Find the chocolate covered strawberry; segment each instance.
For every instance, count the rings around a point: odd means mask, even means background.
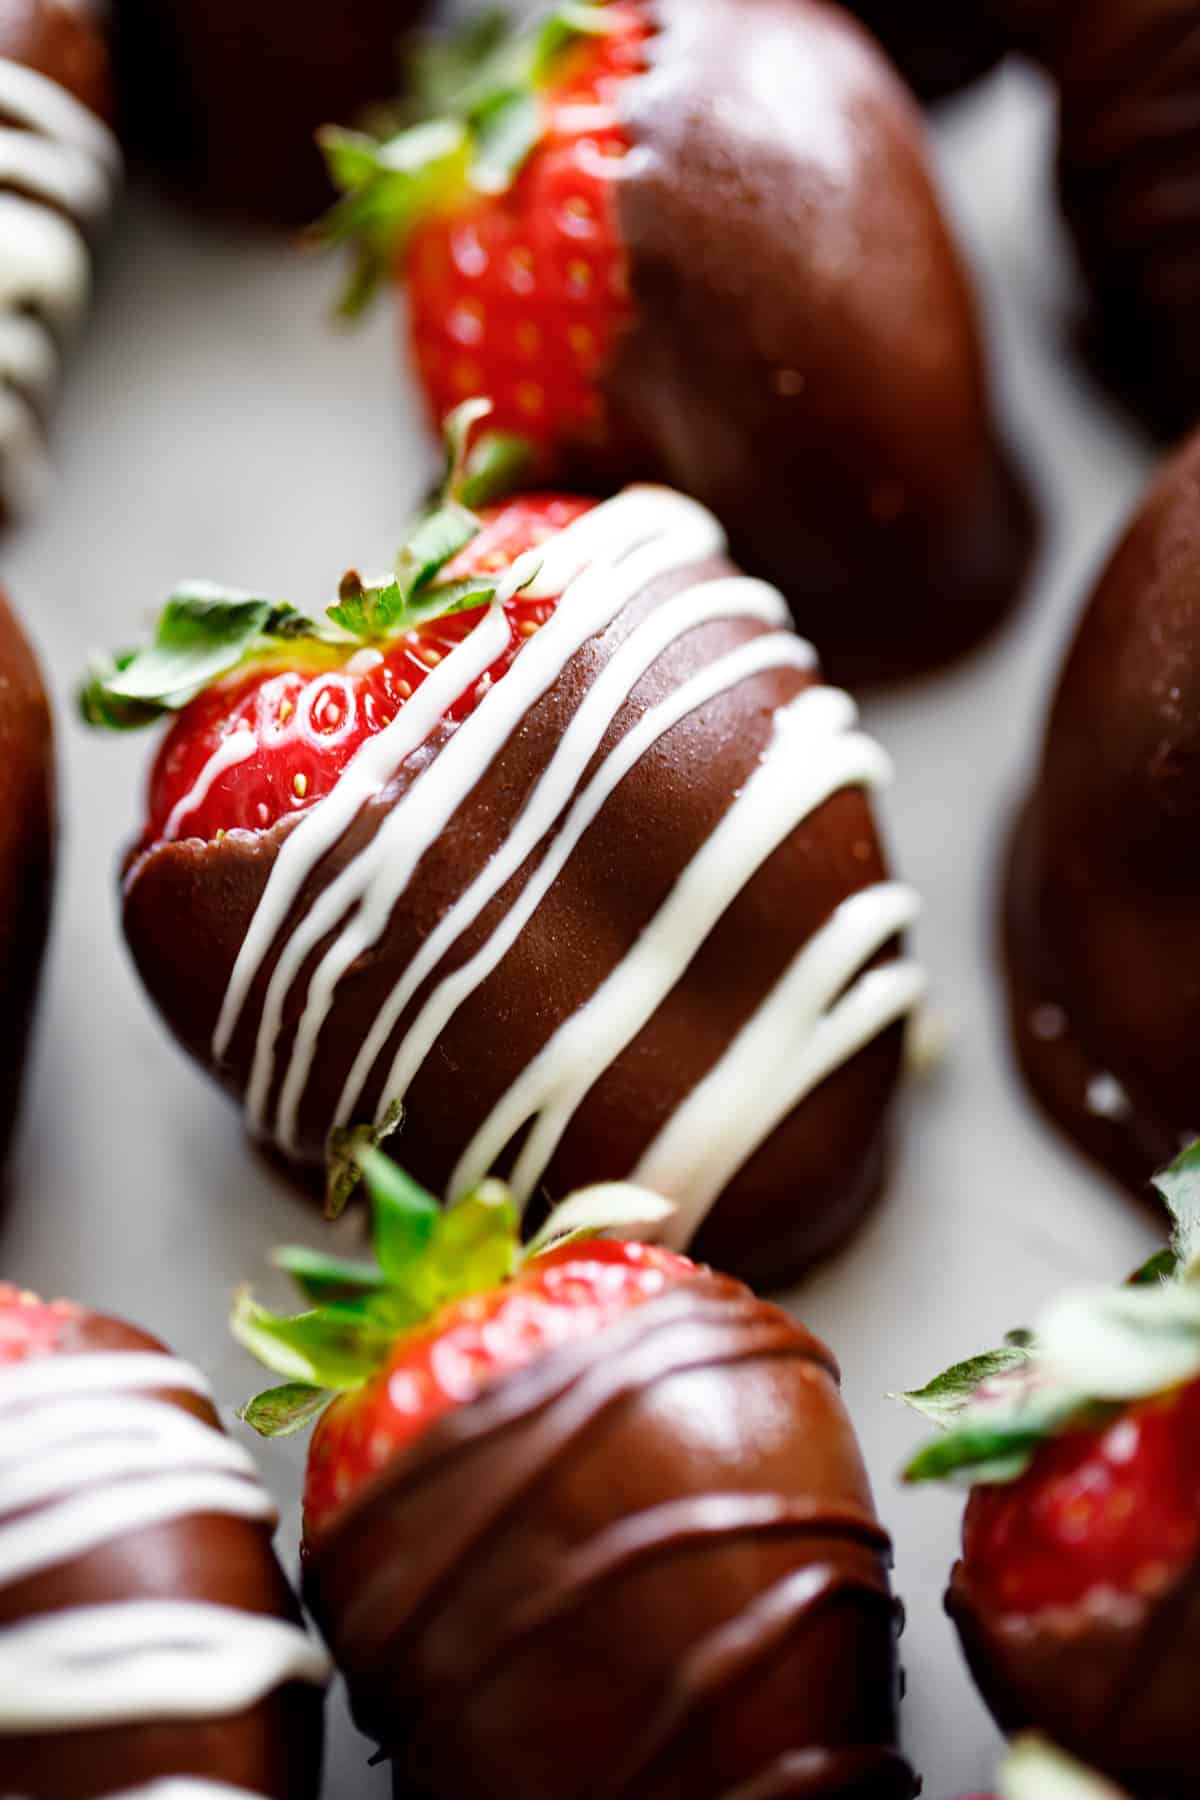
[[[411,352],[434,420],[472,392],[491,392],[499,425],[529,441],[541,479],[606,490],[632,479],[665,479],[714,508],[747,566],[781,586],[802,628],[819,633],[842,668],[881,671],[930,661],[976,640],[1013,596],[1029,552],[1029,516],[991,432],[973,306],[931,185],[920,126],[907,95],[865,35],[840,11],[808,0],[613,0],[560,7],[535,25],[475,28],[462,43],[428,51],[420,66],[426,116],[390,138],[332,129],[323,134],[332,172],[345,197],[326,222],[326,235],[356,247],[351,310],[393,274],[405,285]]]
[[[947,1430],[909,1465],[910,1480],[965,1478],[973,1483],[947,1603],[983,1693],[1004,1728],[1035,1725],[1137,1793],[1174,1800],[1194,1792],[1192,1761],[1200,1747],[1192,1673],[1200,1643],[1200,1146],[1195,1146],[1158,1179],[1159,1191],[1176,1218],[1174,1242],[1124,1289],[1070,1292],[1048,1308],[1034,1332],[1015,1333],[1004,1348],[959,1366],[907,1399]]]
[[[495,1166],[507,1170],[531,1232],[550,1199],[600,1180],[635,1178],[679,1201],[672,1238],[764,1282],[779,1282],[841,1241],[879,1188],[881,1121],[898,1073],[902,1022],[922,992],[921,973],[897,952],[916,897],[886,876],[867,797],[889,770],[845,695],[822,684],[813,650],[794,635],[781,596],[728,562],[719,525],[700,505],[664,488],[637,486],[606,502],[540,493],[483,502],[518,453],[503,433],[468,441],[481,409],[468,402],[453,415],[449,480],[383,578],[345,577],[337,603],[318,621],[268,599],[192,586],[173,597],[149,649],[98,661],[84,695],[85,716],[103,727],[169,721],[123,886],[126,932],[145,983],[182,1041],[244,1101],[251,1130],[297,1164],[321,1168],[333,1133],[361,1125],[383,1136],[403,1117],[405,1156],[419,1179],[454,1200]]]
[[[346,1677],[357,1719],[393,1762],[398,1792],[495,1800],[535,1793],[547,1800],[634,1791],[651,1800],[757,1790],[795,1772],[814,1799],[911,1800],[915,1779],[894,1746],[896,1609],[887,1586],[888,1540],[878,1525],[829,1352],[774,1307],[664,1248],[591,1234],[666,1222],[670,1206],[642,1189],[609,1185],[572,1196],[523,1249],[510,1190],[489,1178],[446,1211],[377,1151],[352,1147],[371,1194],[375,1261],[358,1264],[295,1249],[278,1255],[309,1303],[305,1313],[281,1318],[242,1294],[232,1321],[241,1340],[286,1379],[242,1415],[265,1433],[294,1430],[316,1416],[305,1496],[306,1595]]]

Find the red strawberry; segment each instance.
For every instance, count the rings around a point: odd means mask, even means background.
[[[8,1283],[0,1283],[0,1364],[17,1362],[52,1353],[67,1322],[79,1316],[79,1309],[66,1301],[47,1303],[34,1294]]]
[[[1101,1427],[1079,1429],[1044,1444],[1025,1476],[1010,1484],[981,1485],[973,1491],[964,1520],[963,1551],[965,1572],[981,1602],[1001,1613],[1035,1614],[1051,1607],[1076,1605],[1097,1588],[1151,1598],[1168,1587],[1200,1549],[1200,1384],[1198,1380],[1125,1409]]]
[[[233,1331],[248,1348],[283,1375],[303,1378],[259,1397],[241,1415],[267,1436],[294,1429],[321,1413],[310,1447],[304,1500],[305,1542],[310,1550],[358,1489],[418,1440],[441,1416],[471,1401],[487,1387],[560,1346],[592,1337],[623,1314],[697,1273],[696,1265],[676,1253],[644,1243],[580,1237],[605,1222],[647,1224],[671,1211],[657,1196],[619,1185],[590,1190],[564,1203],[531,1246],[520,1249],[518,1216],[505,1186],[489,1180],[447,1212],[375,1149],[353,1153],[366,1178],[373,1206],[376,1265],[347,1263],[301,1250],[277,1255],[316,1309],[289,1319],[269,1314],[243,1293],[234,1312]]]
[[[150,778],[145,843],[180,837],[214,838],[221,831],[264,829],[284,817],[304,810],[328,793],[362,741],[386,727],[435,666],[478,624],[480,608],[432,618],[373,646],[303,640],[279,646],[205,691],[184,708],[161,744]],[[446,582],[501,573],[522,553],[562,528],[591,503],[553,495],[534,495],[483,510],[481,531],[441,573]],[[519,594],[505,607],[512,626],[509,647],[448,716],[466,717],[491,684],[506,672],[523,644],[554,611],[555,599],[525,600]],[[210,761],[236,732],[248,733],[249,753],[208,780]]]
[[[608,423],[597,379],[632,316],[627,260],[619,235],[612,188],[630,146],[617,103],[622,84],[645,68],[650,27],[646,0],[611,0],[595,30],[554,51],[528,38],[523,90],[509,90],[513,42],[502,44],[495,64],[471,72],[464,109],[469,117],[486,90],[488,108],[505,107],[515,126],[510,164],[469,186],[464,161],[452,152],[445,175],[392,249],[407,274],[411,344],[435,426],[461,400],[482,391],[493,396],[497,427],[522,435],[543,452],[542,465],[551,471],[564,449],[605,447]],[[351,189],[367,175],[369,197],[372,172],[354,157],[364,141],[332,131],[326,135],[334,171]],[[365,219],[355,192],[330,224],[332,236],[362,233]],[[480,138],[480,155],[488,155],[488,138]],[[367,228],[376,218],[367,198]]]

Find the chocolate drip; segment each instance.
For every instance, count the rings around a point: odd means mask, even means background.
[[[11,609],[0,594],[0,760],[4,769],[3,806],[0,811],[0,1011],[5,1027],[0,1045],[0,1156],[6,1150],[17,1113],[47,933],[54,866],[54,757],[52,731],[47,699],[33,654]]]
[[[209,1779],[269,1800],[315,1800],[319,1785],[322,1729],[320,1685],[313,1685],[320,1658],[304,1652],[313,1667],[303,1678],[289,1679],[247,1709],[231,1713],[190,1693],[178,1719],[149,1712],[135,1721],[75,1728],[9,1730],[0,1722],[0,1791],[31,1800],[94,1800],[176,1775]],[[105,1531],[100,1542],[0,1584],[0,1649],[6,1633],[50,1621],[69,1629],[76,1609],[113,1609],[114,1621],[140,1607],[194,1603],[221,1610],[212,1616],[278,1621],[303,1644],[302,1617],[271,1549],[271,1524],[264,1501],[258,1517],[220,1510],[183,1512],[135,1529]],[[84,1312],[66,1326],[51,1362],[108,1353],[165,1356],[157,1340],[120,1322]],[[184,1366],[165,1364],[180,1371],[180,1387],[135,1390],[150,1400],[199,1421],[224,1441],[211,1403],[186,1383]],[[107,1487],[137,1503],[147,1483],[135,1473],[124,1480],[110,1469],[82,1482],[79,1492],[104,1507]],[[53,1512],[77,1496],[57,1494],[27,1515],[51,1520]],[[234,1474],[227,1479],[253,1499],[259,1486]],[[7,1527],[23,1521],[21,1513],[0,1515],[0,1545]],[[54,1403],[30,1402],[40,1419],[54,1417]],[[10,1400],[5,1416],[11,1427],[26,1415]],[[108,1393],[92,1392],[101,1427]],[[180,1464],[180,1480],[195,1466],[185,1458]],[[0,1368],[0,1406],[5,1405],[4,1370]],[[106,1642],[100,1666],[118,1647]]]
[[[1197,982],[1200,978],[1200,871],[1195,824],[1200,815],[1200,656],[1200,514],[1200,438],[1194,438],[1161,474],[1091,598],[1060,679],[1033,793],[1014,841],[1005,896],[1005,936],[1013,1032],[1023,1070],[1046,1109],[1085,1149],[1131,1186],[1138,1189],[1200,1126]]]
[[[915,1782],[894,1749],[896,1607],[888,1588],[889,1541],[878,1524],[828,1352],[799,1327],[725,1277],[704,1275],[618,1321],[593,1342],[557,1351],[446,1418],[349,1506],[308,1559],[305,1591],[347,1678],[357,1719],[393,1758],[398,1792],[498,1800],[535,1791],[547,1800],[693,1800],[734,1793],[908,1800]]]
[[[1018,22],[1060,89],[1059,185],[1062,203],[1091,295],[1093,351],[1123,397],[1159,432],[1170,437],[1192,425],[1200,413],[1200,203],[1195,199],[1200,168],[1200,18],[1187,0],[1015,0]]]
[[[955,655],[985,635],[1012,601],[1025,575],[1032,537],[1030,508],[992,431],[974,303],[932,185],[920,123],[906,92],[863,32],[838,8],[799,0],[660,0],[650,73],[628,85],[624,105],[635,150],[616,188],[621,237],[628,250],[637,317],[605,381],[609,409],[656,475],[710,505],[726,527],[739,562],[777,584],[839,681],[895,676]]]
[[[506,845],[580,708],[635,631],[674,602],[680,628],[631,687],[599,744],[589,774],[658,706],[719,663],[770,643],[773,666],[756,669],[694,707],[648,746],[610,794],[505,954],[446,1020],[404,1094],[405,1118],[397,1153],[428,1187],[444,1191],[468,1145],[547,1043],[624,963],[759,767],[782,712],[816,687],[817,675],[784,627],[779,599],[752,590],[760,614],[694,619],[703,586],[738,574],[722,556],[708,556],[653,579],[576,651],[525,713],[419,862],[378,938],[340,977],[322,1021],[297,1112],[296,1159],[319,1165],[350,1071],[382,1008],[449,911]],[[886,873],[867,798],[853,777],[810,812],[748,879],[643,1029],[596,1077],[572,1115],[538,1185],[551,1194],[631,1173],[688,1096],[719,1062],[792,964],[847,899],[877,888]],[[248,985],[235,1028],[219,1061],[212,1046],[224,995],[285,843],[303,820],[209,842],[168,842],[130,859],[125,890],[125,930],[144,982],[182,1043],[241,1098],[251,1085],[267,999],[283,948],[421,782],[437,778],[453,734],[442,727],[404,763],[309,871]],[[789,1111],[727,1183],[697,1235],[698,1253],[763,1283],[780,1283],[841,1242],[875,1194],[881,1173],[883,1120],[899,1071],[901,1028],[890,1021]],[[377,1115],[396,1050],[434,990],[469,963],[516,908],[555,840],[549,832],[441,959],[403,1008],[351,1114],[356,1121]],[[314,944],[286,988],[278,1037],[268,1044],[270,1079],[263,1128],[269,1138],[316,966],[343,930],[341,922]],[[869,969],[895,963],[894,941],[863,953]],[[523,652],[495,692],[521,678]],[[186,920],[191,953],[180,956],[179,920]],[[494,1161],[511,1167],[520,1134]],[[564,812],[582,784],[563,793]]]

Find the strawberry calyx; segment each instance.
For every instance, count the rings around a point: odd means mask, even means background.
[[[1177,1391],[1200,1379],[1200,1142],[1196,1140],[1153,1183],[1172,1220],[1171,1240],[1119,1288],[1082,1288],[1065,1292],[1045,1309],[1034,1329],[1011,1332],[1001,1347],[954,1366],[923,1388],[899,1396],[944,1434],[918,1451],[904,1472],[908,1482],[952,1480],[991,1485],[1017,1482],[1029,1469],[1042,1445],[1078,1431],[1102,1429],[1132,1404]]]
[[[507,434],[492,432],[473,437],[475,428],[491,410],[490,400],[468,399],[445,422],[447,470],[438,494],[414,521],[388,575],[367,581],[353,569],[342,578],[337,599],[317,621],[287,603],[201,581],[180,584],[160,614],[153,641],[143,648],[93,656],[78,698],[85,723],[109,730],[139,729],[183,708],[215,682],[248,662],[350,650],[389,642],[439,618],[489,605],[503,584],[506,596],[518,594],[535,578],[539,564],[532,552],[519,559],[503,578],[479,574],[445,580],[443,573],[482,530],[478,509],[517,487],[529,464],[527,446]]]
[[[451,1303],[502,1287],[530,1264],[578,1240],[609,1231],[649,1227],[669,1217],[674,1207],[660,1196],[630,1184],[604,1184],[577,1192],[557,1206],[528,1245],[521,1243],[519,1210],[506,1183],[488,1178],[447,1209],[377,1148],[365,1140],[348,1149],[364,1182],[371,1207],[372,1261],[354,1261],[301,1247],[282,1248],[272,1257],[309,1303],[305,1311],[284,1316],[262,1306],[247,1287],[237,1295],[230,1323],[235,1338],[284,1381],[251,1400],[238,1415],[263,1436],[289,1435],[312,1422],[335,1396],[364,1387],[403,1343]]]
[[[567,55],[576,47],[620,29],[620,12],[602,0],[562,0],[535,20],[519,23],[501,13],[487,13],[445,43],[427,43],[412,61],[417,121],[379,135],[328,126],[317,135],[334,185],[344,196],[314,229],[319,239],[353,247],[354,265],[339,306],[345,317],[361,313],[402,256],[412,231],[426,216],[471,195],[497,195],[507,190],[544,134],[545,118],[541,95],[559,78]]]

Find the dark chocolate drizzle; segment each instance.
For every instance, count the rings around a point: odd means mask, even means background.
[[[399,1794],[506,1796],[537,1791],[546,1800],[665,1800],[676,1795],[774,1795],[910,1797],[914,1778],[894,1749],[896,1605],[888,1587],[889,1541],[876,1520],[828,1352],[798,1326],[724,1277],[703,1275],[620,1320],[593,1342],[558,1351],[449,1417],[351,1504],[307,1560],[306,1592],[346,1676],[358,1721],[392,1756]],[[580,1742],[543,1691],[548,1679],[576,1694],[590,1722]],[[526,1754],[531,1735],[562,1747],[551,1785]],[[611,1689],[593,1706],[591,1685],[598,1667],[611,1667]],[[712,1768],[692,1773],[697,1748],[712,1740]]]

